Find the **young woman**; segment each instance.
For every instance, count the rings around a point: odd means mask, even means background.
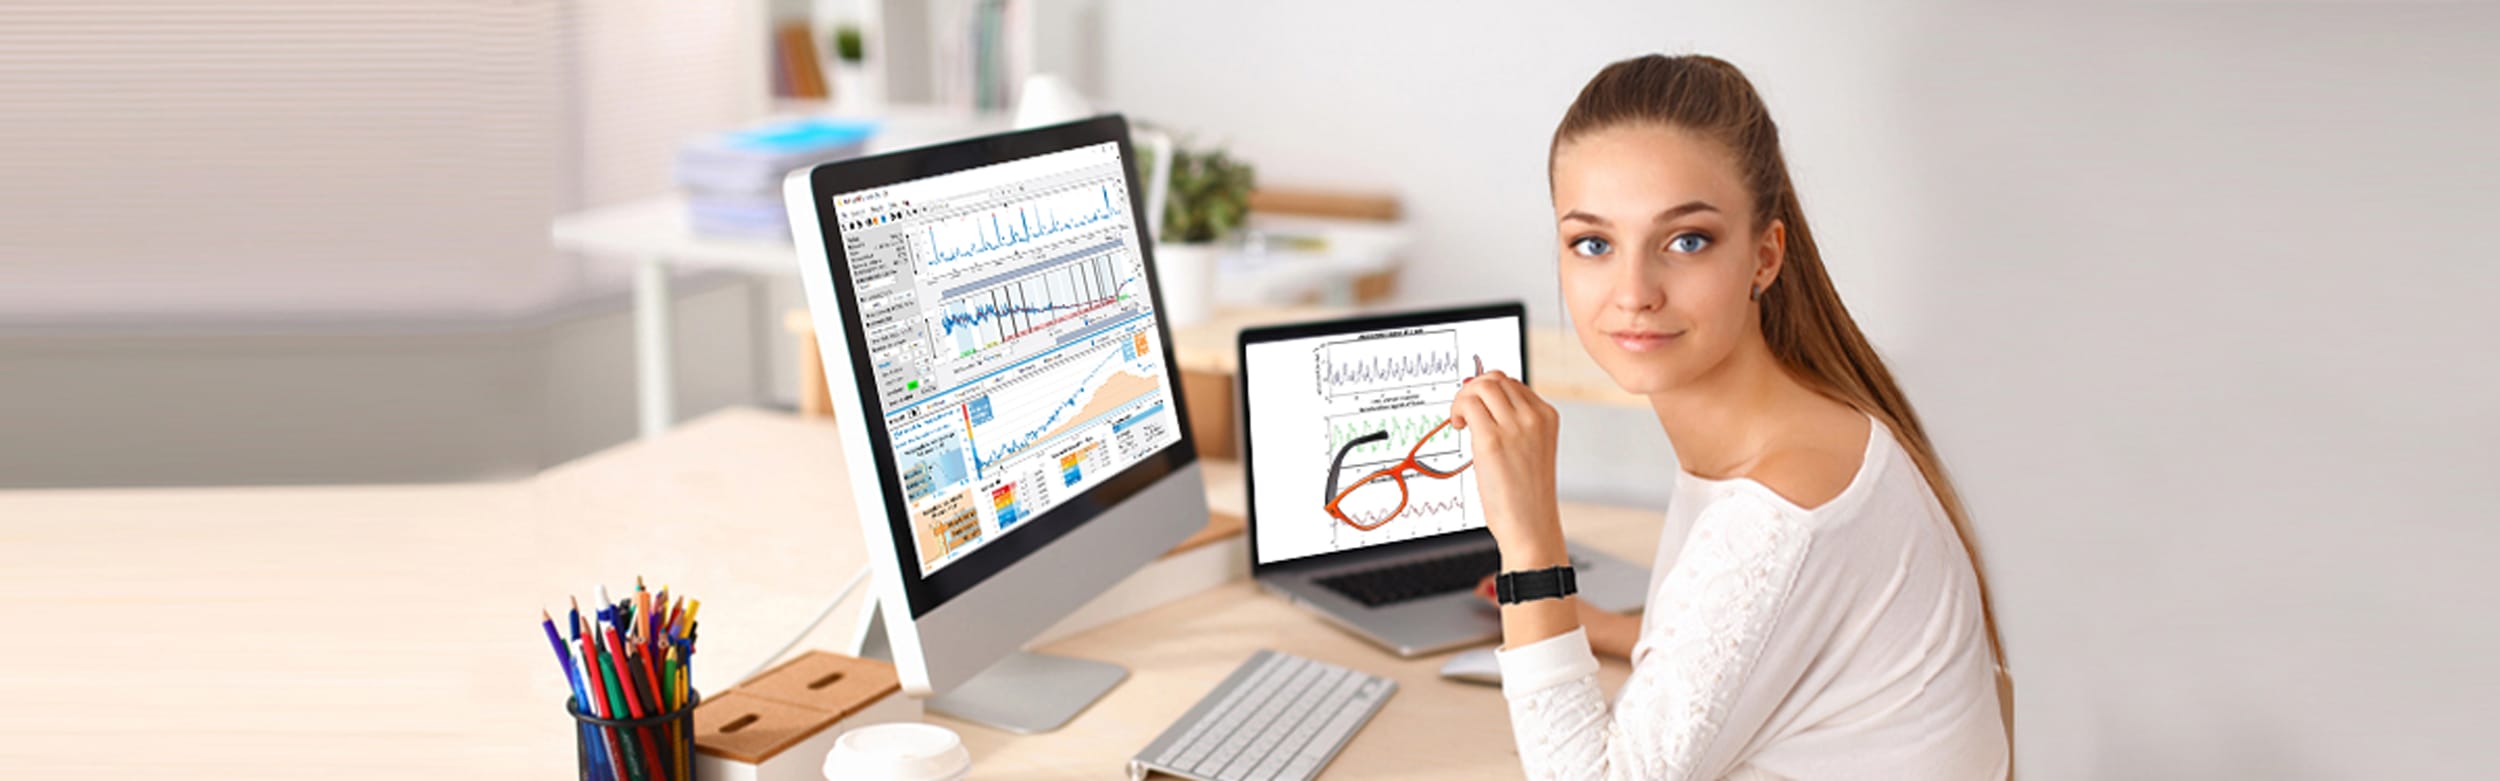
[[[1737,68],[1716,58],[1651,56],[1615,63],[1592,78],[1562,118],[1548,154],[1562,290],[1578,340],[1620,387],[1647,396],[1681,464],[1643,616],[1602,614],[1572,598],[1530,599],[1501,607],[1505,644],[1499,656],[1516,742],[1530,778],[2005,778],[2011,744],[2000,706],[1995,632],[1961,506],[1911,406],[1833,291],[1786,170],[1775,126],[1756,92]],[[1568,566],[1556,498],[1557,413],[1524,384],[1491,372],[1464,385],[1451,410],[1473,443],[1478,484],[1505,574]],[[1594,650],[1631,659],[1633,673],[1611,706],[1597,684]]]

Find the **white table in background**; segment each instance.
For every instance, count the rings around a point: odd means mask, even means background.
[[[669,277],[676,268],[729,271],[753,275],[796,275],[796,250],[788,241],[714,238],[697,235],[690,228],[685,198],[671,194],[568,214],[555,219],[550,232],[557,248],[590,256],[631,259],[633,266],[633,311],[639,436],[648,440],[666,431],[673,421],[675,402],[673,346],[673,316]]]
[[[633,264],[633,287],[638,431],[647,440],[667,430],[673,422],[675,406],[673,332],[669,276],[676,269],[726,271],[754,275],[797,275],[795,248],[786,240],[725,239],[699,235],[690,228],[684,196],[673,193],[560,215],[551,223],[551,241],[559,249],[596,257],[629,259]],[[881,126],[864,151],[869,155],[1005,130],[1009,119],[1002,114],[973,114],[953,109],[888,109],[874,115],[816,114],[824,117],[873,120]]]

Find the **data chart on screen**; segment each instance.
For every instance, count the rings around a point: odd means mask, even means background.
[[[914,547],[924,576],[1028,524],[1075,496],[1178,442],[1181,436],[1123,165],[1117,143],[1104,143],[836,196],[834,205],[877,398],[910,516]]]
[[[1457,468],[1470,463],[1473,451],[1463,429],[1444,425],[1461,382],[1482,371],[1500,370],[1518,376],[1524,355],[1518,318],[1503,316],[1370,331],[1251,343],[1244,349],[1247,403],[1252,416],[1251,469],[1256,470],[1257,553],[1262,564],[1484,528],[1473,472]],[[1455,474],[1442,478],[1403,466],[1410,463]]]

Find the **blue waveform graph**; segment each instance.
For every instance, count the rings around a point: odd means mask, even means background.
[[[929,227],[926,231],[929,248],[925,266],[936,271],[967,261],[991,259],[1018,247],[1095,226],[1123,217],[1122,200],[1113,198],[1104,184],[1091,194],[1077,191],[952,219]]]
[[[1314,350],[1315,378],[1319,394],[1328,397],[1427,386],[1437,383],[1457,384],[1462,378],[1462,363],[1455,331],[1445,330],[1326,343]]]
[[[957,356],[966,356],[1077,320],[1136,296],[1139,276],[1122,276],[1118,253],[1102,253],[1035,271],[948,299],[937,311],[933,324],[934,335],[952,339]]]
[[[988,304],[977,304],[960,313],[951,312],[944,315],[942,322],[944,333],[952,336],[957,330],[975,327],[992,320],[1011,316],[1045,314],[1066,310],[1091,308],[1117,300],[1116,296],[1066,304],[1024,305],[1014,305],[1000,306]]]
[[[1126,297],[1116,289],[1112,294],[1087,300],[1060,304],[1014,304],[1002,305],[982,303],[959,307],[959,311],[946,312],[941,319],[943,333],[953,335],[960,329],[973,328],[997,319],[1078,310],[1088,310],[1121,300]],[[1120,282],[1119,288],[1125,288],[1138,280],[1134,276]]]
[[[1014,416],[1022,419],[1005,435],[994,435],[978,429],[1008,425],[1004,423],[976,428],[972,452],[975,476],[986,475],[999,464],[1022,454],[1032,447],[1066,432],[1076,425],[1119,409],[1157,390],[1161,386],[1154,378],[1122,370],[1105,371],[1116,365],[1125,366],[1122,355],[1114,352],[1085,372],[1070,392],[1049,402],[1044,413],[1027,412]],[[1038,390],[1058,383],[1052,378],[1033,378],[1024,387]]]

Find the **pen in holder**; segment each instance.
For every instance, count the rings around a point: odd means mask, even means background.
[[[567,699],[567,710],[577,722],[576,736],[579,777],[584,781],[689,781],[693,780],[694,744],[691,717],[701,700],[700,694],[692,691],[680,707],[667,712],[638,718],[609,719],[584,711],[579,699]]]
[[[611,601],[604,586],[597,587],[598,599],[592,611],[584,614],[577,603],[567,611],[565,631],[558,631],[553,615],[542,610],[542,627],[572,692],[565,707],[575,723],[579,777],[584,781],[692,781],[694,761],[692,716],[700,699],[692,685],[692,665],[698,633],[699,599],[671,599],[666,585],[653,595],[637,577],[634,592],[626,599]]]

